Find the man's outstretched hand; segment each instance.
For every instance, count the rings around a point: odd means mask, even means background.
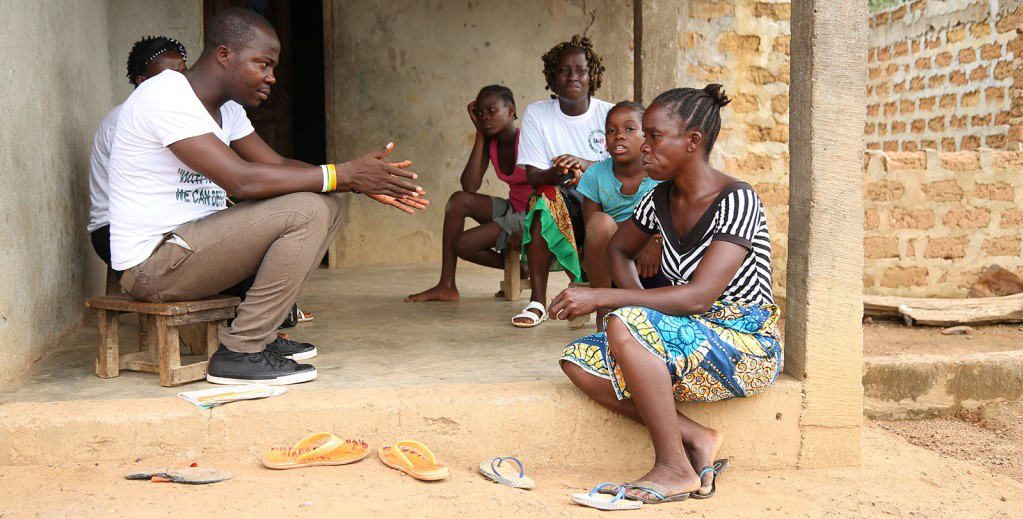
[[[429,200],[422,196],[415,198],[405,198],[397,199],[388,195],[374,194],[367,194],[368,197],[382,204],[390,206],[409,214],[414,214],[416,210],[424,211],[429,204]]]
[[[388,163],[383,160],[394,148],[394,143],[389,143],[384,149],[378,150],[346,163],[337,165],[337,183],[339,190],[355,191],[371,195],[386,195],[396,200],[420,198],[425,192],[422,187],[408,181],[417,179],[418,175],[406,169],[412,162],[406,161],[395,163]]]
[[[368,197],[382,204],[391,206],[408,214],[414,214],[416,210],[423,211],[429,205],[429,201],[425,196],[425,192],[421,192],[419,197],[408,197],[396,198],[391,196],[378,194],[367,194]],[[412,162],[407,160],[405,161],[388,163],[392,166],[399,169],[405,169],[411,166]]]

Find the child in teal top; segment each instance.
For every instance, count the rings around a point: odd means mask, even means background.
[[[608,214],[616,223],[620,223],[632,217],[634,207],[645,194],[659,183],[640,171],[642,178],[637,189],[631,194],[623,194],[623,183],[615,176],[615,158],[608,158],[592,166],[584,173],[577,188],[587,199],[599,205],[601,211]]]
[[[645,140],[641,124],[645,107],[634,102],[619,102],[608,112],[605,123],[606,145],[610,158],[593,165],[584,172],[577,189],[584,196],[583,216],[586,227],[586,239],[584,249],[585,266],[592,288],[609,288],[613,285],[607,261],[607,247],[619,226],[632,216],[634,208],[648,191],[660,183],[648,177],[643,167],[641,148]],[[644,288],[654,288],[671,285],[660,272],[661,246],[659,235],[650,241],[636,260],[637,270]],[[598,309],[597,314],[597,330],[603,331],[603,317],[610,309]]]

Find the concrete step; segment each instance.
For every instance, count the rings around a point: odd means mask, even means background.
[[[905,355],[868,357],[863,360],[864,412],[869,417],[879,419],[905,419],[949,415],[963,408],[974,408],[1001,401],[1023,399],[1023,351],[1006,351],[951,355]]]
[[[653,454],[645,428],[613,414],[589,400],[566,380],[515,383],[418,385],[402,387],[344,389],[317,389],[315,385],[292,386],[284,396],[265,400],[235,403],[203,411],[177,398],[12,403],[0,405],[0,465],[46,465],[70,462],[119,461],[155,456],[184,456],[257,453],[269,445],[288,445],[310,432],[331,431],[343,437],[364,437],[373,447],[403,439],[423,440],[450,462],[471,463],[491,456],[514,454],[528,457],[533,464],[596,464],[613,461],[617,467],[639,470],[647,467]],[[685,404],[682,409],[694,419],[725,433],[726,442],[722,453],[749,468],[791,468],[797,464],[801,438],[799,427],[802,393],[802,383],[783,375],[771,390],[757,397],[709,404]],[[631,467],[621,466],[628,459]]]

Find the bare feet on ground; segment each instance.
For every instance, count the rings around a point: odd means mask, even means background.
[[[405,302],[449,301],[453,302],[459,300],[460,296],[456,287],[445,287],[438,285],[425,291],[415,294],[410,295],[405,298]]]
[[[633,485],[643,485],[647,483],[652,483],[664,488],[664,497],[670,497],[678,494],[696,492],[700,487],[700,480],[690,467],[676,468],[655,464],[651,471],[634,481]],[[642,499],[658,499],[658,497],[639,489],[629,489],[625,495]]]
[[[705,467],[713,467],[715,459],[723,443],[724,439],[723,435],[717,431],[712,429],[707,429],[708,433],[702,437],[688,438],[684,441],[686,452],[692,465],[693,470],[697,474]],[[702,476],[699,494],[708,494],[711,490],[715,474],[709,471]]]

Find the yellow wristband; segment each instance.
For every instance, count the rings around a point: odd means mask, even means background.
[[[329,187],[329,191],[336,191],[337,187],[336,169],[334,164],[327,164],[328,173],[329,175],[328,179]]]

